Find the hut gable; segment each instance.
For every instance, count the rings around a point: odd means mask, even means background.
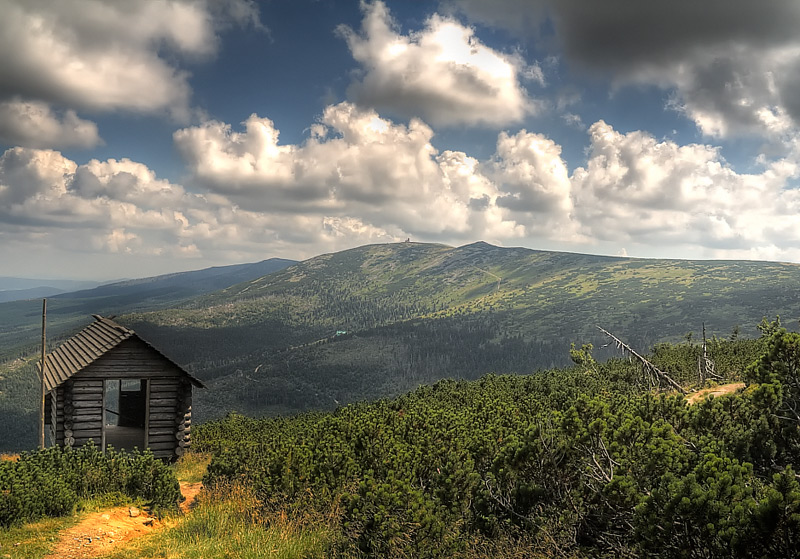
[[[95,315],[95,322],[62,344],[46,357],[45,387],[48,394],[45,418],[49,428],[51,445],[78,446],[92,442],[103,448],[149,448],[159,458],[172,459],[181,455],[190,442],[192,386],[203,387],[202,383],[184,370],[131,330],[109,319]]]

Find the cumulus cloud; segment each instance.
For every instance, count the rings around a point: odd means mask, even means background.
[[[499,136],[491,176],[501,193],[497,200],[497,205],[508,210],[508,214],[515,222],[526,225],[526,235],[553,236],[561,240],[573,240],[571,213],[573,209],[570,180],[567,167],[561,156],[561,147],[545,136],[523,130],[512,136],[503,131]]]
[[[690,117],[704,134],[722,138],[746,134],[781,140],[786,134],[795,134],[800,123],[800,104],[795,93],[800,79],[800,4],[792,0],[757,3],[746,0],[733,0],[632,2],[628,0],[612,0],[604,2],[586,2],[578,0],[500,0],[491,4],[475,0],[456,0],[456,4],[476,20],[526,33],[538,29],[547,18],[552,21],[567,58],[573,64],[591,71],[610,73],[617,86],[633,83],[654,84],[676,92],[670,105]]]
[[[25,147],[41,148],[45,147],[64,148],[70,147],[87,148],[96,147],[101,141],[95,123],[79,118],[74,110],[67,110],[61,115],[53,111],[47,104],[39,102],[26,102],[19,99],[0,103],[0,143],[16,144]]]
[[[585,236],[599,241],[620,242],[632,241],[650,246],[669,246],[704,247],[713,255],[751,253],[789,254],[800,241],[800,191],[789,186],[790,179],[797,177],[800,170],[796,164],[784,159],[768,164],[760,174],[739,174],[726,163],[716,148],[702,144],[679,145],[670,141],[658,141],[649,134],[639,131],[622,134],[601,120],[589,128],[591,140],[588,164],[573,171],[572,189],[576,218]]]
[[[328,234],[344,237],[358,233],[368,239],[413,237],[455,243],[480,237],[499,242],[554,242],[573,247],[607,246],[694,247],[706,256],[731,251],[755,250],[765,254],[788,254],[800,241],[800,194],[788,186],[798,174],[798,166],[787,159],[764,163],[762,173],[738,174],[713,146],[660,141],[645,132],[620,133],[601,120],[589,128],[588,162],[570,175],[559,145],[544,135],[522,130],[515,134],[499,133],[495,154],[485,162],[458,151],[438,151],[431,146],[432,130],[416,119],[405,126],[380,117],[376,112],[344,103],[328,107],[303,144],[281,145],[272,121],[253,115],[244,124],[244,132],[235,132],[228,124],[210,122],[176,132],[175,141],[193,173],[193,180],[209,190],[261,215],[322,219]]]
[[[440,154],[431,144],[432,130],[422,121],[413,118],[406,126],[380,117],[377,112],[345,102],[326,108],[319,122],[312,126],[310,137],[299,145],[281,145],[278,141],[279,134],[270,120],[253,115],[244,123],[245,132],[234,132],[229,125],[214,121],[175,132],[174,138],[196,181],[215,193],[228,196],[241,207],[261,211],[315,214],[338,223],[355,217],[365,226],[383,229],[387,235],[409,235],[443,239],[473,238],[476,234],[497,238],[522,234],[525,226],[504,217],[512,211],[528,212],[538,203],[547,203],[560,211],[563,207],[553,200],[557,195],[545,190],[531,194],[535,187],[521,187],[509,192],[502,191],[482,172],[480,162],[461,152],[446,151]],[[522,193],[522,209],[508,209],[497,201],[503,195],[510,199]],[[510,152],[499,156],[494,168],[505,158],[519,157]],[[540,175],[560,170],[547,167]]]
[[[763,162],[761,172],[738,173],[725,161],[717,147],[701,144],[682,145],[639,131],[621,133],[602,120],[589,127],[588,163],[570,173],[556,142],[536,132],[499,133],[495,155],[483,161],[454,149],[440,152],[431,145],[432,129],[418,119],[402,125],[348,102],[327,107],[301,144],[280,144],[278,131],[270,120],[253,114],[240,130],[215,120],[177,131],[174,139],[189,169],[188,188],[157,177],[146,165],[126,159],[91,160],[81,165],[55,151],[19,147],[7,150],[0,159],[0,256],[14,247],[51,245],[70,254],[94,250],[122,256],[170,259],[202,257],[216,261],[252,260],[267,255],[302,257],[367,243],[413,239],[457,244],[481,238],[491,242],[590,250],[592,246],[613,254],[623,245],[633,256],[644,247],[702,257],[800,259],[800,191],[790,186],[800,175],[800,168],[790,158]]]
[[[498,126],[520,121],[536,110],[536,102],[530,98],[520,80],[525,79],[544,85],[545,78],[539,65],[526,66],[520,56],[499,52],[483,44],[475,37],[473,29],[463,25],[453,18],[434,14],[426,21],[424,29],[403,36],[383,2],[376,1],[370,4],[363,4],[364,18],[360,34],[347,27],[341,27],[340,32],[345,38],[355,60],[362,64],[362,76],[350,86],[349,95],[360,104],[410,117],[420,117],[435,125],[454,125],[461,124]]]
[[[176,60],[208,57],[216,52],[218,41],[216,31],[222,23],[258,24],[257,10],[250,0],[199,1],[173,0],[148,0],[137,2],[121,2],[98,0],[63,0],[55,3],[42,0],[0,0],[0,100],[22,99],[43,102],[61,107],[98,111],[124,110],[145,113],[166,112],[177,118],[184,118],[189,114],[191,90],[187,80],[188,74],[177,66]]]

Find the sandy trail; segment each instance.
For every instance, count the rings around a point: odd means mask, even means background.
[[[746,386],[745,383],[739,382],[741,383],[734,383],[716,386],[700,390],[698,392],[690,394],[686,399],[690,405],[697,403],[705,399],[711,395],[717,397],[722,395],[731,394]]]
[[[131,507],[117,507],[88,515],[76,525],[62,532],[57,543],[50,554],[44,559],[90,559],[100,557],[108,553],[115,547],[130,540],[147,535],[163,527],[164,523],[143,510],[138,510],[138,516],[131,516]],[[181,483],[181,491],[186,500],[181,503],[180,508],[185,513],[190,511],[201,488],[203,483]]]
[[[185,500],[180,504],[180,508],[184,513],[188,513],[194,506],[197,496],[203,487],[202,482],[191,483],[187,482],[180,482],[181,492]]]

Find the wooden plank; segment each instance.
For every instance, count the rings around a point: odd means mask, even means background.
[[[101,439],[101,427],[98,423],[98,425],[94,427],[79,428],[73,427],[73,435],[77,438],[85,438],[96,437],[99,442]],[[66,431],[65,434],[66,437]]]
[[[101,419],[104,419],[105,411],[103,411],[107,408],[106,395],[106,384],[103,380],[103,389],[101,399],[101,409],[103,410],[101,413]],[[102,421],[103,425],[101,427],[101,436],[100,440],[102,449],[105,449],[107,445],[106,441],[107,437],[106,429],[105,425],[105,421]]]
[[[167,450],[172,451],[176,446],[173,441],[169,442],[164,442],[154,443],[150,444],[148,448],[154,451],[161,450]]]
[[[179,392],[177,388],[173,386],[161,385],[159,386],[153,386],[151,390],[155,393],[164,394],[168,394],[173,395],[177,400]]]
[[[149,434],[150,412],[151,388],[151,381],[146,379],[145,384],[145,414],[144,437],[144,447],[147,448],[149,441]]]
[[[98,389],[94,387],[76,387],[72,393],[73,395],[72,400],[76,399],[77,395],[95,395],[99,397],[103,389]]]
[[[158,439],[163,437],[166,440],[172,441],[176,440],[175,437],[175,431],[171,431],[167,429],[162,429],[158,431],[150,431],[150,437],[154,439]]]
[[[90,441],[94,441],[97,446],[100,441],[100,436],[98,435],[93,437],[88,437],[74,438],[74,442],[73,442],[72,446],[76,447],[85,445]]]
[[[154,444],[163,443],[168,443],[174,446],[174,438],[167,435],[161,435],[150,438],[150,445]]]
[[[101,392],[95,392],[97,393],[85,394],[74,394],[72,399],[74,405],[76,402],[91,401],[98,401],[103,393]]]
[[[152,417],[149,423],[150,430],[161,428],[167,428],[174,429],[175,425],[173,421],[167,420],[153,420]]]
[[[157,397],[151,397],[151,407],[162,407],[171,409],[175,410],[176,399],[172,398],[164,398],[159,396]],[[155,400],[155,402],[152,401]]]
[[[74,383],[72,387],[72,391],[74,392],[80,389],[90,389],[103,390],[103,381],[99,379],[83,378],[78,378]]]
[[[150,416],[151,420],[170,420],[174,418],[174,414],[173,413],[151,412]]]
[[[150,397],[156,399],[166,399],[170,400],[173,404],[179,400],[177,393],[173,391],[165,391],[151,390],[151,393]]]
[[[152,391],[173,393],[177,395],[180,392],[177,386],[173,384],[154,384],[152,387]],[[155,382],[157,379],[151,379],[151,382]]]
[[[82,407],[74,409],[70,417],[77,417],[91,415],[102,415],[102,408],[98,407]]]
[[[97,415],[90,415],[74,417],[71,421],[74,429],[77,426],[83,425],[87,423],[97,423],[99,428],[101,425],[103,417],[98,413]]]
[[[98,398],[97,400],[93,401],[81,401],[75,402],[73,406],[71,406],[73,415],[77,410],[96,409],[101,409],[102,403],[102,398]],[[65,414],[67,408],[65,406]]]
[[[154,408],[159,407],[170,407],[170,406],[174,407],[175,403],[175,400],[170,398],[150,398],[150,406]]]
[[[131,367],[122,365],[118,367],[111,367],[101,370],[97,370],[91,371],[91,377],[101,379],[112,379],[147,378],[162,377],[168,374],[173,375],[157,369],[147,369],[136,367]],[[177,376],[181,373],[175,372],[173,376]]]
[[[102,421],[85,421],[87,422],[73,423],[72,431],[77,435],[83,432],[92,432],[97,431],[98,435],[102,426]]]
[[[181,386],[181,378],[174,376],[166,377],[154,380],[154,385],[165,386],[173,386],[177,387]]]

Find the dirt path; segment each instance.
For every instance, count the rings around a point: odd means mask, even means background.
[[[717,397],[722,395],[731,394],[746,386],[745,383],[734,383],[717,386],[700,390],[687,396],[686,400],[691,405],[699,402],[711,395]]]
[[[181,492],[185,499],[180,505],[181,510],[185,513],[187,513],[193,508],[197,496],[203,487],[202,482],[191,483],[187,482],[180,482]]]
[[[142,510],[138,516],[131,517],[129,507],[119,507],[91,514],[79,523],[61,534],[58,542],[51,553],[44,559],[79,559],[99,557],[109,552],[111,548],[122,543],[147,534],[159,528],[162,524],[158,519],[150,517],[147,513]]]
[[[122,543],[147,535],[164,526],[162,522],[145,511],[130,507],[118,507],[90,514],[79,523],[63,532],[53,550],[45,559],[90,559],[103,556]],[[186,500],[179,505],[184,514],[191,509],[199,492],[202,488],[202,483],[181,483],[181,491]]]

